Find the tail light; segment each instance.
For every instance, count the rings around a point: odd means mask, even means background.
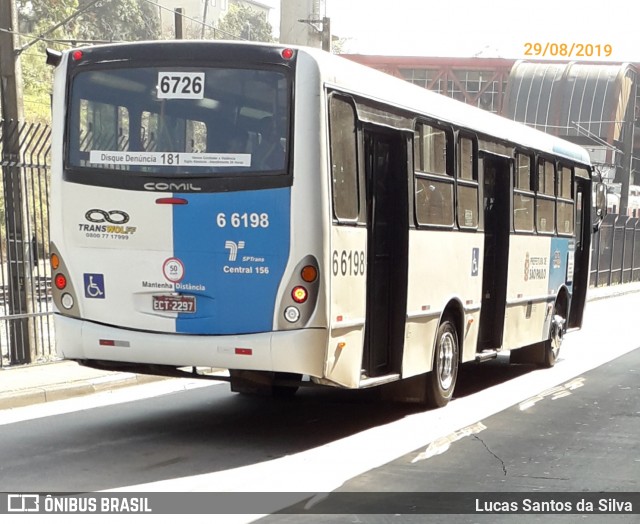
[[[64,262],[63,258],[53,242],[51,243],[50,250],[50,264],[54,274],[53,278],[52,295],[54,303],[59,311],[65,314],[79,317],[80,313],[76,296],[77,296],[70,278],[70,273]]]
[[[55,275],[54,282],[56,287],[60,290],[62,290],[66,288],[67,284],[67,279],[65,275],[60,273],[59,273]]]
[[[308,293],[306,289],[304,287],[300,286],[296,286],[292,291],[292,297],[295,302],[299,304],[305,303],[308,297]]]
[[[317,301],[319,286],[319,266],[315,257],[308,255],[301,260],[297,265],[286,288],[288,291],[282,301],[277,322],[279,329],[288,329],[299,328],[306,325],[315,309]]]

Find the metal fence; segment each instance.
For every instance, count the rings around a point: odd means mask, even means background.
[[[51,292],[51,278],[48,260],[49,232],[48,227],[48,199],[49,177],[50,129],[47,125],[0,121],[0,164],[2,175],[2,190],[0,197],[0,261],[0,367],[50,360],[55,354],[53,331]]]
[[[640,218],[634,218],[623,215],[611,214],[606,216],[598,232],[593,235],[590,282],[590,286],[595,287],[623,284],[640,280]]]
[[[51,293],[51,275],[48,260],[49,233],[48,224],[48,209],[50,129],[47,125],[0,121],[0,162],[3,182],[0,195],[0,263],[0,367],[46,361],[55,358],[55,344],[53,328]],[[607,215],[599,231],[593,235],[590,286],[603,286],[640,281],[640,219],[617,215]]]

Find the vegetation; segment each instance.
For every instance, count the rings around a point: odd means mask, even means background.
[[[265,15],[245,5],[237,4],[231,4],[226,15],[221,19],[215,34],[210,34],[214,31],[209,31],[209,36],[218,39],[231,39],[240,38],[245,40],[267,42],[274,42],[273,30]]]
[[[156,5],[142,0],[16,0],[19,16],[21,38],[20,45],[23,49],[21,56],[24,96],[25,119],[30,122],[50,123],[50,111],[53,69],[45,64],[45,51],[47,47],[60,50],[88,43],[123,41],[154,40],[162,38],[160,22]],[[209,38],[222,39],[241,39],[254,41],[273,42],[273,30],[265,15],[245,5],[231,3],[227,13],[220,21],[216,30],[209,29],[204,35]],[[195,38],[200,36],[200,31],[190,36]]]
[[[52,69],[45,64],[45,48],[67,49],[71,46],[95,42],[126,41],[160,38],[160,24],[156,8],[148,2],[133,0],[17,0],[20,31],[23,35],[20,46],[27,46],[21,54],[24,94],[25,118],[29,121],[50,122],[50,98],[52,78]],[[66,20],[68,21],[56,29],[50,30]]]

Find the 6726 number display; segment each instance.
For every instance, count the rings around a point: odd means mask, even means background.
[[[202,99],[204,95],[204,86],[205,78],[204,73],[198,72],[159,72],[158,76],[157,95],[158,99]]]

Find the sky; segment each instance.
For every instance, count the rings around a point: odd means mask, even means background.
[[[344,40],[344,52],[365,54],[469,57],[474,56],[526,59],[566,59],[640,62],[640,31],[637,12],[629,0],[532,0],[528,2],[516,0],[495,0],[481,2],[476,0],[325,0],[326,15],[331,18],[332,34]],[[261,0],[277,7],[279,0]]]

